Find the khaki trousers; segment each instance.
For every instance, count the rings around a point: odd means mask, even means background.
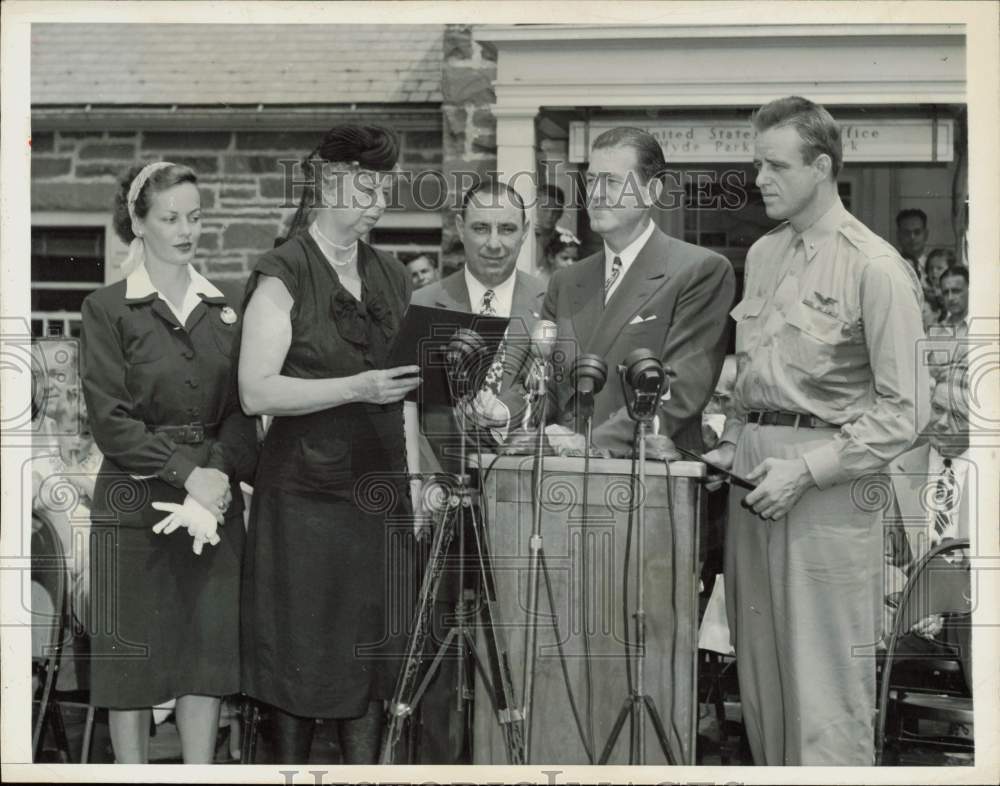
[[[766,521],[739,506],[746,492],[735,486],[731,489],[725,560],[727,611],[737,658],[743,717],[755,765],[872,765],[875,700],[875,645],[881,629],[882,515],[887,487],[877,475],[824,490],[809,489],[784,520]],[[734,471],[745,475],[767,457],[792,459],[835,438],[834,430],[746,425],[736,448]]]

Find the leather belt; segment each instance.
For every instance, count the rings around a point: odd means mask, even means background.
[[[829,423],[813,415],[783,411],[768,411],[752,410],[747,413],[747,422],[752,424],[782,426],[797,428],[839,429],[839,426]]]
[[[174,442],[180,444],[199,444],[205,441],[216,437],[219,430],[219,424],[192,423],[187,425],[173,426],[154,426],[150,428],[153,433],[162,434],[168,437]]]

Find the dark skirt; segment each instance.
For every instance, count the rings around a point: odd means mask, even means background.
[[[243,578],[241,626],[243,689],[252,697],[303,717],[351,718],[363,715],[369,702],[390,698],[402,660],[416,593],[411,520],[399,506],[377,504],[360,507],[351,501],[333,496],[301,496],[267,487],[254,492]]]
[[[155,535],[149,527],[110,525],[95,519],[91,531],[91,567],[93,578],[90,609],[91,704],[116,709],[144,709],[187,694],[222,696],[239,692],[239,578],[245,533],[241,514],[230,513],[219,531],[221,542],[215,546],[205,545],[200,557],[192,552],[192,538],[184,528],[167,535]],[[168,514],[152,511],[160,519]]]

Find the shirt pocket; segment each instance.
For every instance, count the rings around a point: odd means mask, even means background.
[[[846,374],[852,369],[866,364],[866,350],[860,330],[855,324],[839,316],[821,311],[803,302],[798,302],[788,312],[784,321],[795,330],[787,334],[788,342],[782,353],[788,363],[815,376],[820,376],[825,372],[835,368]]]
[[[764,306],[764,299],[757,297],[746,297],[730,311],[730,316],[737,322],[736,333],[736,350],[738,354],[747,352],[760,341],[760,331],[759,318]]]

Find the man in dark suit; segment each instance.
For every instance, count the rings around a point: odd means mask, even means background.
[[[511,319],[498,356],[502,361],[489,373],[487,381],[465,413],[467,447],[493,448],[522,424],[528,399],[523,382],[531,365],[530,336],[541,309],[546,286],[537,278],[516,270],[516,261],[529,229],[521,196],[510,185],[489,178],[476,184],[464,195],[461,214],[455,218],[467,259],[463,269],[413,293],[412,304]],[[421,734],[416,763],[429,764],[451,764],[472,763],[464,746],[464,732],[472,705],[465,704],[463,713],[456,713],[457,658],[451,656],[444,658],[420,705]],[[462,438],[456,413],[451,407],[421,405],[421,471],[461,471],[459,458]],[[455,605],[468,582],[446,568],[432,615],[435,649],[446,636]],[[466,674],[474,667],[468,662]]]
[[[577,354],[592,353],[604,358],[610,371],[607,383],[595,401],[593,441],[616,456],[630,453],[634,424],[629,417],[615,368],[636,348],[649,348],[674,372],[669,399],[661,403],[657,420],[659,434],[651,434],[646,445],[650,458],[675,458],[671,439],[684,448],[702,450],[700,415],[720,375],[728,337],[728,314],[735,294],[734,272],[726,257],[668,236],[655,226],[650,213],[663,192],[662,176],[667,168],[660,145],[651,135],[637,128],[621,127],[603,133],[594,142],[587,178],[588,210],[592,228],[604,238],[603,250],[552,276],[541,315],[559,326],[553,359],[558,362],[556,396],[557,419],[562,424],[581,432],[570,374]]]
[[[473,186],[464,196],[461,214],[456,217],[456,226],[462,238],[466,259],[464,268],[435,283],[414,292],[411,302],[416,305],[511,318],[504,340],[502,356],[503,374],[495,383],[481,391],[468,411],[469,426],[479,427],[479,436],[491,448],[520,426],[525,414],[526,400],[524,381],[531,359],[529,348],[531,332],[540,315],[546,285],[538,279],[515,268],[521,246],[528,235],[528,224],[521,196],[510,185],[488,178]],[[457,420],[451,408],[424,406],[421,413],[421,429],[442,469],[457,472],[460,444]],[[423,466],[424,471],[439,468]]]

